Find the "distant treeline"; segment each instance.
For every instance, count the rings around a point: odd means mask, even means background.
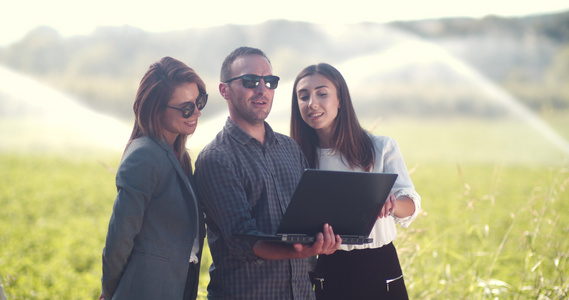
[[[479,71],[500,85],[534,110],[551,109],[569,109],[569,11],[561,13],[508,18],[489,16],[481,19],[455,18],[402,22],[394,22],[390,25],[441,45],[468,62]]]
[[[384,51],[405,38],[418,38],[436,43],[463,60],[479,72],[537,111],[545,109],[569,109],[569,12],[518,18],[487,17],[480,19],[443,19],[387,23],[364,23],[343,28],[327,27],[310,23],[275,20],[258,25],[239,26],[234,25],[160,33],[151,33],[132,27],[101,27],[90,35],[65,38],[52,28],[42,26],[32,31],[20,41],[0,49],[0,64],[35,77],[79,98],[92,108],[126,118],[130,118],[133,97],[140,79],[150,63],[165,55],[180,59],[195,69],[205,80],[211,95],[216,96],[220,65],[225,55],[238,46],[247,45],[261,48],[270,56],[275,70],[285,80],[292,80],[303,67],[317,62],[343,63],[351,59]],[[223,101],[210,101],[209,109],[225,108]],[[406,94],[406,98],[419,98],[425,91],[419,91],[412,95]],[[443,97],[454,98],[450,91]],[[471,101],[461,94],[462,101]],[[397,103],[396,97],[387,102]],[[396,83],[404,86],[406,81]]]

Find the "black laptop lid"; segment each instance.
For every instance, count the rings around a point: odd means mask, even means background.
[[[326,222],[332,226],[335,234],[346,235],[368,236],[390,192],[398,174],[384,173],[354,172],[306,169],[303,174],[284,216],[277,230],[277,234],[301,234],[314,235],[322,230],[323,226]]]

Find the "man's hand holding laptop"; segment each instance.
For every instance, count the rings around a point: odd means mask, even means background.
[[[311,244],[306,244],[298,243],[292,244],[277,243],[259,240],[253,245],[253,250],[256,255],[264,259],[274,260],[285,259],[298,259],[311,257],[317,255],[328,255],[333,253],[338,249],[342,242],[342,240],[339,235],[335,235],[332,227],[328,224],[324,224],[323,231],[316,234],[316,240]]]

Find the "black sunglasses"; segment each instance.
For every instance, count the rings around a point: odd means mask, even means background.
[[[225,83],[228,83],[234,80],[242,79],[242,84],[244,88],[253,89],[260,85],[260,80],[263,79],[266,89],[276,89],[278,85],[279,77],[274,75],[261,76],[249,74],[246,74],[226,80]]]
[[[177,109],[175,110],[180,110],[182,113],[183,118],[188,118],[193,114],[196,107],[200,111],[204,108],[207,103],[208,98],[208,94],[200,94],[196,100],[195,103],[191,102],[187,105],[181,108],[179,108],[167,105],[168,108]]]

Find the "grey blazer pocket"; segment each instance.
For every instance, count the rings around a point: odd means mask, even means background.
[[[159,259],[166,260],[170,258],[171,245],[166,243],[154,240],[148,239],[144,239],[144,241],[137,247],[133,250],[133,254],[148,256],[151,256]]]

